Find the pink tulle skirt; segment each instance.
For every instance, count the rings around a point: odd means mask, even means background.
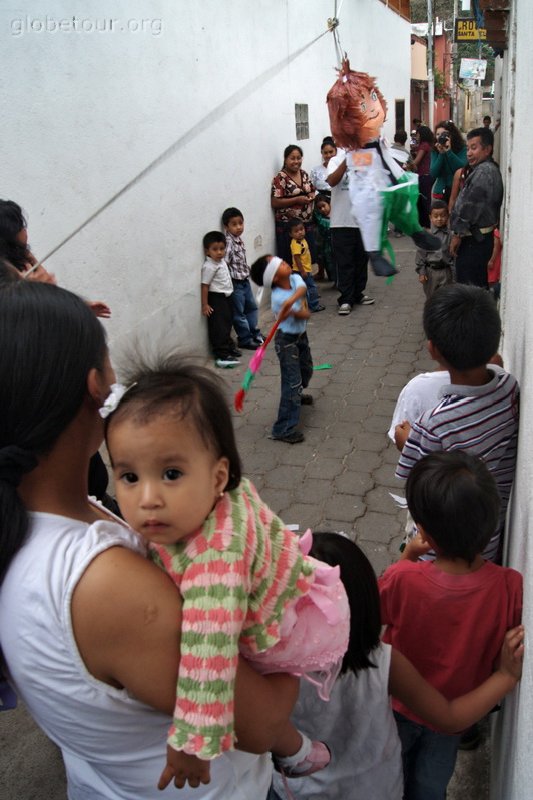
[[[315,580],[307,594],[298,598],[286,607],[281,624],[281,639],[275,646],[261,653],[242,652],[259,673],[286,672],[306,679],[317,686],[318,696],[328,701],[331,689],[340,671],[349,640],[350,614],[347,596],[341,580],[339,566],[332,567],[305,555],[315,566]],[[309,530],[300,540],[301,549],[306,555],[311,545],[312,538]]]

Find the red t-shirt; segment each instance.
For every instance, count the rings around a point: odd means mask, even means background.
[[[454,575],[443,572],[432,562],[413,562],[405,560],[390,566],[379,580],[383,624],[388,626],[382,638],[410,660],[426,680],[450,700],[469,692],[489,677],[499,654],[506,630],[520,624],[522,608],[522,576],[517,571],[486,562],[478,571],[464,575]],[[393,708],[415,722],[431,727],[398,701],[393,699]]]

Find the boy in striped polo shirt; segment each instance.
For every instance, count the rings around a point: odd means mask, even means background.
[[[455,284],[443,288],[426,302],[423,321],[430,354],[450,375],[450,383],[441,389],[441,401],[436,407],[426,412],[411,426],[404,422],[400,427],[404,442],[395,476],[405,480],[415,463],[429,453],[442,450],[463,450],[482,458],[495,479],[501,499],[499,525],[482,555],[487,559],[498,562],[501,557],[501,539],[504,529],[506,512],[515,470],[518,432],[519,387],[515,378],[500,367],[486,364],[498,349],[501,332],[500,318],[492,296],[482,288],[462,284]]]

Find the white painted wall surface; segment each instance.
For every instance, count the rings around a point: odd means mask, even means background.
[[[18,201],[28,214],[31,249],[41,258],[170,147],[172,154],[115,202],[46,263],[63,285],[91,298],[107,300],[114,314],[107,326],[114,345],[129,341],[135,334],[206,353],[205,324],[200,314],[201,238],[206,231],[219,228],[221,211],[231,204],[244,210],[245,240],[250,259],[273,248],[273,220],[269,202],[270,180],[280,167],[283,147],[295,141],[294,103],[309,103],[311,139],[302,143],[306,170],[320,162],[320,142],[329,129],[325,97],[335,78],[336,53],[330,32],[317,41],[334,9],[334,1],[318,0],[104,0],[29,0],[23,6],[3,3],[0,8],[2,39],[0,62],[3,86],[1,197]],[[394,99],[404,99],[409,120],[410,24],[376,0],[344,0],[339,35],[354,68],[376,75],[391,110],[385,133],[393,138]],[[262,245],[254,249],[255,237],[261,237]]]
[[[533,372],[531,344],[533,340],[533,272],[532,268],[533,232],[531,218],[533,175],[533,143],[528,133],[531,129],[531,88],[533,84],[533,54],[530,35],[533,28],[533,4],[528,0],[513,0],[511,13],[510,46],[507,53],[502,87],[501,164],[506,183],[503,264],[504,277],[502,311],[504,330],[504,360],[507,368],[519,379],[521,387],[521,403],[518,459],[509,524],[509,564],[524,574],[524,623],[526,627],[526,648],[522,682],[512,697],[507,700],[497,722],[491,800],[529,800],[533,795],[533,662],[532,658],[533,626],[532,600],[533,548]]]

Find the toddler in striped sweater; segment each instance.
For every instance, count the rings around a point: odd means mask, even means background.
[[[127,390],[117,387],[101,413],[108,418],[106,435],[115,481],[117,498],[125,520],[149,542],[150,556],[173,578],[184,600],[176,706],[167,746],[167,762],[158,786],[163,789],[172,779],[177,787],[209,782],[209,760],[234,747],[234,684],[240,653],[261,673],[286,672],[305,677],[317,685],[319,695],[325,699],[341,667],[349,636],[349,608],[338,570],[307,556],[311,543],[310,531],[299,539],[261,500],[252,484],[242,476],[229,409],[217,378],[206,369],[169,358],[152,369],[140,367]],[[323,742],[312,742],[288,723],[273,749],[278,766],[289,776],[309,774],[327,765],[331,756]]]

